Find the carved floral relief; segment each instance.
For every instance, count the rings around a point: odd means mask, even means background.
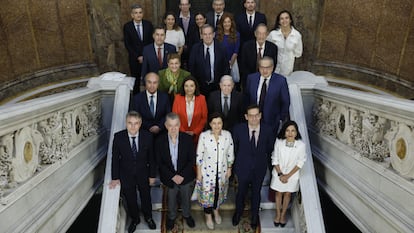
[[[313,110],[313,124],[316,130],[321,134],[333,137],[356,150],[362,156],[381,163],[389,157],[392,167],[401,175],[408,178],[414,178],[414,143],[413,145],[414,137],[413,126],[409,126],[403,123],[388,119],[386,115],[380,114],[368,108],[359,109],[345,103],[335,102],[325,98],[316,98]]]
[[[20,183],[29,179],[38,172],[41,172],[42,168],[61,160],[68,158],[70,151],[87,138],[97,134],[101,124],[101,110],[100,99],[96,98],[82,105],[67,109],[55,112],[46,116],[42,117],[40,121],[31,124],[8,134],[0,136],[0,198],[11,191],[8,189],[15,188]],[[32,122],[32,119],[27,120]]]

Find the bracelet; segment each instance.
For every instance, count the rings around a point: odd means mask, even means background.
[[[283,173],[282,172],[278,172],[278,175],[279,177],[283,175]]]

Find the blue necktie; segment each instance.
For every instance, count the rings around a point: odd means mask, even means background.
[[[136,28],[138,37],[142,42],[142,38],[140,30],[140,24],[137,24]]]
[[[153,117],[155,117],[155,110],[154,99],[154,95],[151,95],[150,98],[150,110],[152,114]]]
[[[131,150],[132,148],[132,154],[135,159],[137,156],[137,146],[135,140],[136,137],[131,137],[132,139],[132,145]]]

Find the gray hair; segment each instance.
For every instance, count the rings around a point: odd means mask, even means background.
[[[274,65],[274,61],[271,57],[267,56],[262,57],[264,58],[259,59],[258,64],[260,65],[262,61],[270,61],[273,67]]]
[[[180,120],[179,115],[177,113],[171,112],[167,114],[166,117],[166,121],[169,120],[178,120],[176,119]]]
[[[234,82],[232,76],[228,75],[223,75],[220,80],[220,84],[221,83],[228,80],[229,81],[231,81],[234,85]]]
[[[265,27],[267,32],[268,30],[268,28],[266,24],[262,23],[261,23],[259,24],[258,24],[255,30],[255,34],[256,33],[259,27]]]
[[[203,26],[202,24],[201,31],[201,32],[205,32],[203,31],[207,28],[211,28],[211,29],[214,33],[214,27],[208,24],[204,24]]]
[[[141,115],[136,111],[132,110],[133,111],[129,111],[126,115],[126,118],[132,117],[140,119],[142,119]]]
[[[131,10],[138,9],[142,9],[142,6],[139,4],[136,3],[131,5]]]

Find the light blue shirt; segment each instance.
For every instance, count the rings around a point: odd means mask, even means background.
[[[171,160],[175,170],[177,171],[178,152],[178,145],[179,141],[178,138],[179,138],[177,134],[177,136],[176,143],[174,144],[172,139],[169,134],[168,136],[169,144],[169,148],[170,152]]]

